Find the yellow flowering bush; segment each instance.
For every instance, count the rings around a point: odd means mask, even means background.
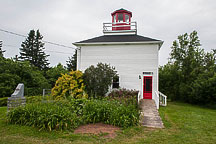
[[[88,97],[87,93],[84,92],[85,86],[83,80],[83,75],[81,71],[71,71],[71,72],[64,74],[60,77],[58,79],[55,84],[55,85],[52,89],[51,93],[53,97],[57,100],[68,98],[86,98]]]

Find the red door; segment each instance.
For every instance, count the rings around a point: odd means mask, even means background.
[[[143,81],[143,98],[146,99],[152,99],[152,76],[144,76]]]

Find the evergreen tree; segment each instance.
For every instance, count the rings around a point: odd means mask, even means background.
[[[6,52],[2,50],[2,41],[0,41],[0,57],[3,57],[3,53]]]
[[[44,51],[45,47],[44,48],[44,43],[42,41],[43,36],[40,33],[38,29],[36,32],[34,30],[30,30],[28,36],[24,42],[22,42],[20,50],[20,55],[19,59],[22,60],[26,60],[30,62],[33,65],[37,67],[41,70],[44,70],[48,68],[49,64],[47,58],[50,55],[46,55]]]
[[[67,68],[69,71],[74,70],[75,72],[77,65],[77,50],[75,50],[75,52],[73,56],[69,57],[69,60],[65,62],[67,62]]]

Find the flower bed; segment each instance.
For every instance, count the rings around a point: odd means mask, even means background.
[[[56,130],[71,129],[78,127],[80,125],[84,124],[100,122],[126,128],[131,126],[138,125],[139,119],[139,112],[136,107],[132,105],[126,106],[117,101],[101,100],[97,100],[91,99],[93,100],[81,99],[72,99],[69,101],[61,101],[42,103],[32,103],[25,106],[16,108],[8,113],[8,122],[12,124],[18,124],[37,127],[40,129]]]

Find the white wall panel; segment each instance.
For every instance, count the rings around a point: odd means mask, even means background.
[[[79,60],[78,66],[81,71],[83,71],[91,65],[95,65],[100,62],[110,64],[110,65],[115,67],[120,77],[120,86],[124,88],[140,90],[141,86],[141,80],[139,79],[139,75],[142,75],[142,72],[147,71],[153,72],[153,100],[154,98],[154,91],[156,91],[158,87],[158,78],[157,74],[158,64],[158,45],[156,44],[144,44],[142,45],[114,45],[86,46],[82,46],[81,49],[80,53],[81,57]]]

